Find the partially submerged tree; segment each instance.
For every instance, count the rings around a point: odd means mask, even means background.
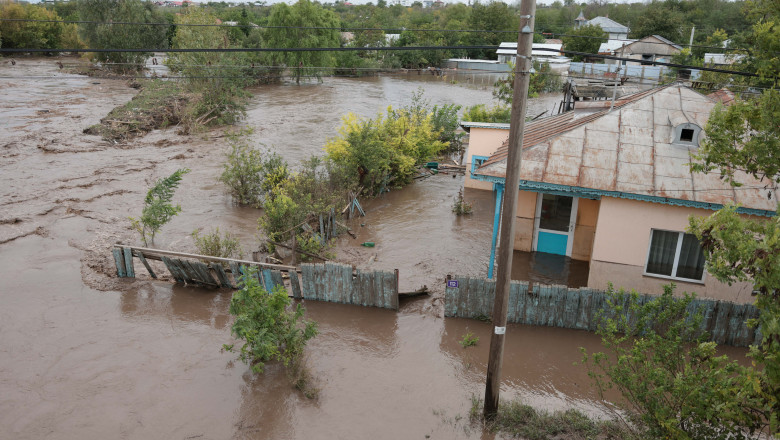
[[[150,52],[101,52],[93,54],[95,60],[112,64],[112,68],[122,71],[142,70],[145,58],[156,49],[165,49],[167,45],[166,33],[168,26],[152,25],[165,21],[158,9],[150,1],[132,0],[77,0],[77,8],[81,22],[79,25],[79,33],[90,48],[101,49],[150,49]],[[150,23],[146,25],[111,24],[115,22]]]
[[[176,215],[182,210],[180,205],[174,205],[171,203],[175,190],[178,186],[184,174],[189,173],[189,169],[184,168],[176,171],[168,177],[159,179],[155,183],[149,190],[144,201],[144,206],[141,217],[137,218],[130,218],[133,228],[139,232],[145,246],[150,243],[154,244],[154,240],[156,233]]]
[[[284,3],[277,3],[272,8],[265,35],[265,41],[266,47],[275,48],[318,48],[339,47],[340,43],[338,29],[340,22],[334,13],[309,0],[298,0],[292,7]],[[283,65],[292,70],[296,83],[300,83],[301,79],[311,76],[319,78],[322,73],[335,66],[335,60],[330,51],[296,51],[294,52],[272,52],[269,57],[272,64],[277,65]]]

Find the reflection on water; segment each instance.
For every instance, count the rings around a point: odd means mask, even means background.
[[[145,317],[154,316],[166,319],[174,319],[185,322],[203,324],[218,329],[229,329],[228,324],[232,321],[228,311],[229,304],[232,297],[232,291],[227,289],[214,290],[176,284],[172,285],[154,282],[142,285],[137,289],[125,291],[121,295],[121,309],[124,316],[131,317]]]
[[[513,254],[512,279],[549,285],[557,284],[575,288],[587,286],[589,270],[589,263],[585,261],[575,260],[565,256],[540,252],[527,252],[515,251]]]

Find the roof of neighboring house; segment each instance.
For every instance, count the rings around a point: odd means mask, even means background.
[[[719,90],[708,95],[707,96],[712,99],[721,103],[727,106],[733,103],[735,98],[735,94],[731,91],[725,88]]]
[[[579,14],[575,21],[587,21],[587,20],[584,15],[583,10],[581,9]]]
[[[621,39],[619,40],[609,40],[606,42],[601,44],[599,48],[598,53],[602,54],[606,53],[611,54],[616,50],[620,49],[624,45],[628,45],[638,40],[625,40]]]
[[[731,54],[709,53],[704,53],[704,62],[707,64],[712,64],[729,65],[742,60],[745,58],[745,54]]]
[[[629,28],[607,17],[599,16],[587,21],[586,25],[596,26],[600,26],[603,31],[610,33],[629,33]]]
[[[682,50],[682,46],[678,45],[671,41],[659,35],[650,35],[626,44],[625,49],[631,51],[634,45],[640,46],[641,51],[641,44],[646,43],[650,43],[657,47],[658,42],[663,43],[677,50],[677,51]],[[657,53],[661,51],[654,51],[652,53]],[[622,48],[618,47],[618,48],[614,50],[619,50]],[[658,40],[656,41],[648,41],[650,40]]]
[[[614,108],[579,116],[573,111],[527,123],[525,128],[520,180],[572,191],[690,206],[716,208],[726,203],[735,202],[761,215],[769,215],[776,210],[780,191],[765,189],[765,183],[743,173],[737,173],[735,177],[743,186],[736,189],[720,179],[717,173],[692,173],[688,164],[693,161],[691,154],[696,148],[672,144],[674,126],[686,121],[704,127],[716,102],[682,85],[675,84],[625,96],[616,101]],[[475,177],[500,182],[506,177],[507,141],[474,173]]]

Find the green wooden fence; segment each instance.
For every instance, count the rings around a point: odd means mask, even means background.
[[[605,292],[586,288],[573,289],[557,285],[534,285],[529,293],[528,282],[511,281],[510,287],[507,316],[507,322],[541,326],[549,326],[596,331],[598,313],[603,310],[606,303]],[[752,305],[705,299],[694,299],[689,307],[690,311],[703,310],[703,327],[716,343],[737,346],[748,346],[760,341],[760,332],[746,325],[746,320],[758,317],[758,310]],[[484,279],[458,276],[451,279],[445,291],[445,316],[486,320],[491,318],[495,293],[495,281]],[[640,295],[640,304],[652,300],[653,295]]]
[[[240,275],[246,273],[248,267],[256,267],[256,275],[260,283],[268,292],[278,286],[284,286],[294,298],[394,309],[398,310],[398,271],[377,271],[353,270],[352,266],[329,262],[322,264],[302,264],[300,270],[293,266],[277,265],[136,247],[124,246],[116,246],[113,251],[118,277],[135,277],[134,256],[139,259],[153,278],[158,278],[146,259],[162,261],[175,281],[181,284],[234,289],[240,288]]]

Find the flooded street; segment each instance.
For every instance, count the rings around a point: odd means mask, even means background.
[[[195,228],[231,230],[242,239],[245,254],[257,248],[257,210],[235,207],[217,179],[227,146],[222,130],[181,137],[174,128],[154,132],[124,145],[115,145],[81,132],[137,93],[123,81],[80,77],[59,71],[53,59],[18,59],[15,67],[0,59],[0,144],[0,416],[0,439],[168,438],[173,439],[266,439],[409,438],[484,439],[495,438],[467,422],[472,394],[482,397],[491,325],[472,320],[442,319],[441,291],[446,274],[484,275],[489,254],[493,200],[490,192],[465,192],[474,205],[474,215],[458,218],[449,211],[463,178],[438,175],[364,203],[368,217],[350,221],[359,238],[342,237],[336,250],[338,259],[365,267],[400,270],[402,292],[427,284],[433,291],[432,296],[402,301],[399,312],[309,301],[306,315],[319,323],[320,334],[307,345],[308,361],[321,396],[311,401],[291,386],[282,367],[270,364],[263,375],[255,375],[231,353],[220,352],[222,344],[235,342],[230,334],[229,291],[176,286],[168,281],[118,279],[109,253],[113,243],[139,244],[127,217],[140,215],[146,190],[154,180],[184,166],[191,169],[173,198],[184,210],[159,232],[156,247],[182,251],[195,250],[190,235]],[[244,124],[255,129],[255,140],[274,147],[291,163],[318,153],[348,111],[371,117],[389,105],[403,105],[420,86],[432,104],[455,102],[466,106],[491,100],[490,88],[451,84],[436,78],[325,79],[324,84],[258,87]],[[548,409],[575,407],[595,415],[604,415],[584,368],[572,364],[580,359],[578,347],[597,350],[599,338],[583,331],[509,325],[503,371],[503,397],[523,397],[529,404]],[[457,343],[468,330],[481,338],[477,346],[465,350]],[[361,248],[362,241],[376,241],[376,248]],[[539,108],[549,108],[550,101],[540,100]]]

